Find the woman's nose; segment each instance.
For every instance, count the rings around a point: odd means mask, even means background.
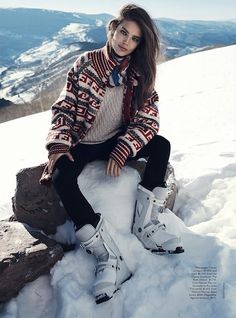
[[[129,37],[127,37],[129,36],[125,37],[123,42],[125,43],[123,44],[128,44],[129,42]]]

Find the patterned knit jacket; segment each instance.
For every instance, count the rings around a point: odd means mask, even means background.
[[[58,99],[52,106],[52,124],[47,139],[46,146],[50,153],[66,152],[71,148],[81,141],[93,124],[97,113],[103,100],[109,80],[110,75],[117,63],[108,53],[108,47],[106,46],[100,49],[83,53],[75,62],[73,66],[68,73],[66,84]],[[159,116],[157,104],[158,98],[157,92],[153,91],[152,95],[148,98],[140,110],[136,110],[132,99],[134,92],[138,87],[138,74],[131,70],[129,78],[129,82],[124,84],[123,109],[123,120],[125,127],[124,133],[118,139],[117,145],[110,155],[121,167],[125,164],[127,158],[132,157],[158,133],[159,125]]]

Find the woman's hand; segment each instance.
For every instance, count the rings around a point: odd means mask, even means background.
[[[65,153],[59,153],[51,154],[49,157],[49,159],[47,165],[46,165],[42,175],[39,182],[41,183],[39,184],[45,184],[50,182],[55,165],[57,161],[60,157],[64,155],[68,157],[70,161],[74,162],[74,160],[72,156],[69,152]]]
[[[110,158],[107,164],[107,168],[106,171],[107,175],[114,177],[116,177],[120,175],[121,169],[114,159]]]

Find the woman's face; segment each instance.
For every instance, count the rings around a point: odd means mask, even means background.
[[[112,39],[111,43],[114,50],[116,54],[122,57],[131,54],[136,48],[140,42],[141,40],[141,32],[140,28],[136,22],[127,20],[124,20],[119,24],[114,33]]]

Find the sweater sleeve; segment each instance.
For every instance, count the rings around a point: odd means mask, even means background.
[[[152,94],[145,103],[143,108],[139,110],[130,123],[126,130],[125,134],[119,137],[117,145],[110,155],[110,157],[116,161],[120,167],[123,167],[128,157],[135,157],[138,151],[139,151],[158,133],[159,129],[159,116],[158,105],[157,103],[159,99],[157,94],[154,90]]]
[[[49,151],[52,146],[53,151],[58,152],[63,148],[64,152],[70,148],[72,143],[72,128],[76,118],[77,97],[79,88],[78,81],[78,69],[81,64],[81,57],[79,57],[69,71],[67,75],[66,83],[57,101],[53,104],[51,108],[52,112],[52,116],[51,125],[46,141],[46,147]]]

